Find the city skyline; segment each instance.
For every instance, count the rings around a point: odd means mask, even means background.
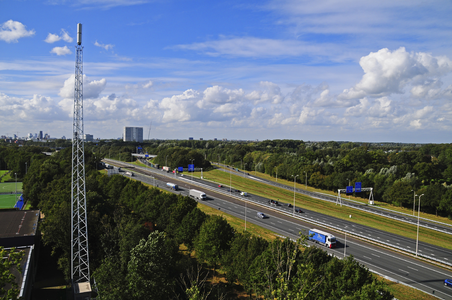
[[[0,58],[0,134],[26,136],[32,128],[38,128],[54,137],[71,136],[76,34],[76,23],[83,23],[84,69],[84,113],[85,131],[96,138],[115,139],[121,136],[124,126],[143,127],[144,139],[224,138],[242,140],[289,139],[320,141],[395,142],[418,143],[450,143],[452,124],[452,42],[450,35],[452,4],[447,1],[381,1],[377,3],[364,3],[360,1],[328,1],[316,3],[301,0],[265,1],[188,1],[109,0],[37,1],[1,1],[0,20],[0,44],[3,54]]]

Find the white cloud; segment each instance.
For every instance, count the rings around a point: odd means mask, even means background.
[[[105,77],[100,80],[95,80],[91,81],[86,75],[83,75],[83,95],[84,99],[94,98],[98,98],[101,92],[105,89],[106,85],[106,81]],[[71,75],[64,83],[63,87],[60,90],[59,95],[64,98],[68,98],[73,99],[74,95],[75,75]]]
[[[202,99],[197,102],[197,106],[202,109],[207,108],[215,108],[217,109],[222,106],[228,104],[236,102],[240,102],[245,92],[241,89],[233,90],[225,88],[215,85],[204,90]],[[218,112],[225,111],[229,111],[231,108],[231,106],[225,106],[216,111]]]
[[[21,22],[10,20],[7,21],[1,25],[0,30],[0,40],[3,40],[8,43],[13,42],[18,42],[18,39],[25,37],[33,36],[36,32],[34,30],[26,31],[26,26],[21,23]]]
[[[153,86],[153,83],[150,79],[147,83],[143,84],[143,88],[149,88]]]
[[[257,38],[253,37],[233,38],[223,38],[215,41],[211,41],[182,45],[178,45],[174,47],[178,49],[199,51],[211,56],[218,56],[222,55],[244,57],[274,57],[289,56],[287,57],[306,55],[330,55],[327,50],[334,46],[329,44],[315,45],[295,40],[281,40]]]
[[[254,91],[245,96],[248,100],[253,100],[255,104],[267,102],[269,102],[273,104],[278,104],[282,103],[285,97],[282,95],[280,87],[276,84],[268,81],[261,81],[260,83],[260,87],[263,88],[263,91]]]
[[[68,47],[66,46],[62,47],[54,47],[50,52],[50,53],[54,53],[58,55],[59,56],[70,54],[72,53]]]
[[[53,43],[58,41],[61,40],[61,37],[56,34],[49,33],[47,37],[44,41],[47,43]]]
[[[60,36],[56,34],[49,33],[47,37],[44,41],[48,43],[53,43],[58,41],[63,40],[66,42],[71,43],[73,40],[73,38],[69,36],[69,34],[63,29],[61,29],[61,36]]]
[[[62,28],[62,33],[61,37],[64,41],[69,43],[73,42],[73,38],[69,36],[69,34],[63,29]]]
[[[159,107],[163,112],[162,123],[176,122],[183,122],[191,120],[192,116],[190,112],[193,108],[196,100],[200,96],[199,92],[189,89],[182,94],[164,98],[160,103]]]
[[[61,119],[61,111],[55,104],[52,98],[35,94],[31,99],[23,98],[11,97],[3,93],[0,93],[0,114],[4,121],[9,120],[12,122],[19,120],[25,120],[28,122],[32,122],[36,120],[46,120],[50,117],[53,119]]]
[[[403,93],[406,85],[415,85],[420,82],[424,82],[429,79],[438,76],[442,76],[452,71],[452,61],[446,57],[434,57],[430,54],[419,52],[420,53],[408,52],[402,47],[392,52],[386,48],[370,54],[361,58],[360,64],[365,74],[359,83],[352,88],[345,90],[338,98],[347,99],[361,98],[365,96],[369,96],[378,97],[390,95],[395,93],[399,94]],[[428,93],[420,91],[421,89],[418,87],[412,91],[416,94]]]
[[[94,44],[95,46],[100,47],[108,51],[108,50],[113,48],[115,46],[111,44],[101,44],[97,42],[97,39]]]

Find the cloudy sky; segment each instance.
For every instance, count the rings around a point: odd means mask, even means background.
[[[76,35],[76,23],[83,23],[84,69],[84,107],[85,133],[93,134],[95,138],[121,138],[123,126],[139,126],[144,128],[144,138],[185,139],[189,137],[209,139],[286,139],[384,142],[451,143],[452,132],[452,1],[443,1],[281,0],[216,1],[192,0],[0,0],[0,135],[46,132],[52,137],[71,137]]]

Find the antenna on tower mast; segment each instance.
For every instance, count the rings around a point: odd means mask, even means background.
[[[86,202],[85,169],[84,152],[84,134],[83,111],[83,58],[82,33],[82,24],[77,23],[77,39],[76,52],[75,75],[74,100],[73,121],[72,152],[71,206],[71,273],[72,285],[74,293],[74,299],[91,299],[91,292],[89,262],[88,237]]]

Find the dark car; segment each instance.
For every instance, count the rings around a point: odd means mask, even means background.
[[[288,203],[286,203],[283,205],[289,208],[292,208],[293,207],[292,204]]]
[[[270,205],[278,206],[279,204],[279,202],[275,200],[271,200],[269,201]]]
[[[295,208],[295,212],[298,213],[303,213],[303,211],[299,208]]]
[[[452,287],[452,279],[445,279],[444,281],[444,285],[447,286],[448,286]]]

